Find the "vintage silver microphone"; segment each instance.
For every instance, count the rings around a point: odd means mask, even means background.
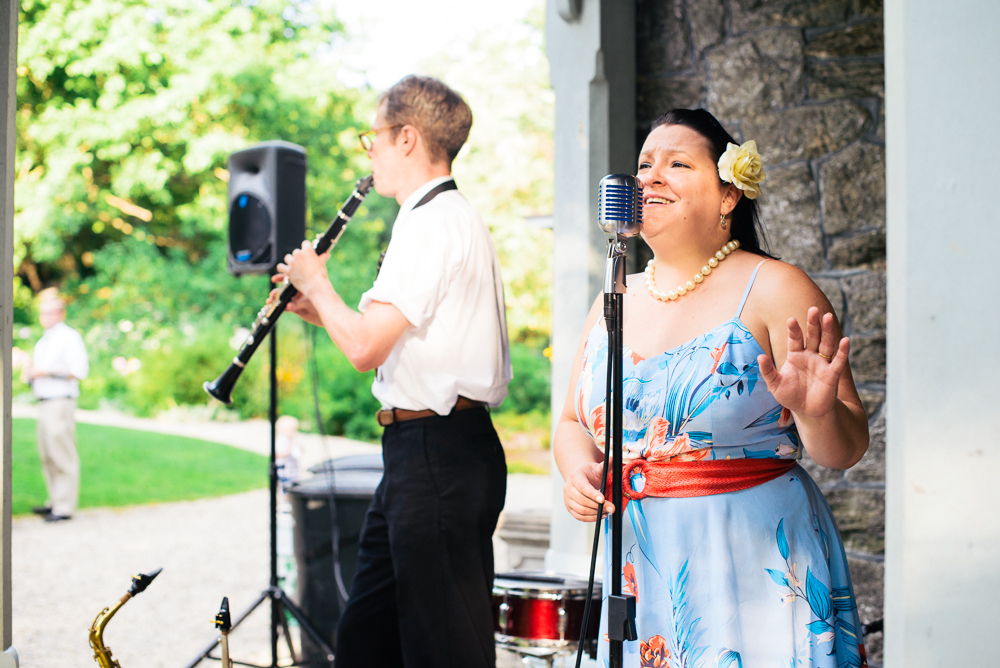
[[[609,245],[604,290],[605,294],[616,293],[624,293],[625,283],[625,273],[626,239],[639,234],[642,222],[642,188],[636,177],[629,174],[612,174],[600,179],[598,193],[598,225],[608,239]]]
[[[613,174],[600,179],[598,193],[598,225],[609,240],[604,289],[604,311],[608,340],[605,415],[610,418],[605,429],[604,465],[601,490],[604,494],[609,468],[609,456],[612,452],[612,500],[615,510],[611,517],[612,525],[610,594],[608,598],[608,634],[610,642],[610,668],[621,668],[623,661],[623,641],[637,639],[635,620],[635,597],[621,595],[622,495],[622,392],[623,370],[622,328],[627,238],[639,234],[642,222],[642,189],[637,177],[627,174]],[[589,615],[602,514],[599,507],[593,546],[589,588],[576,664],[579,668]]]
[[[614,174],[603,177],[599,183],[598,200],[598,225],[608,236],[615,235],[629,237],[634,236],[640,232],[642,221],[642,187],[637,178],[629,174]]]

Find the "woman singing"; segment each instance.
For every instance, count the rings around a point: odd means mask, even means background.
[[[829,506],[810,476],[796,463],[805,448],[818,465],[846,469],[860,461],[868,446],[867,420],[848,366],[849,346],[826,297],[802,270],[771,258],[761,247],[756,199],[764,174],[754,141],[740,146],[707,111],[678,109],[657,118],[641,150],[637,176],[643,187],[643,237],[655,254],[642,276],[631,276],[624,302],[623,446],[626,465],[624,474],[622,573],[606,573],[604,583],[620,576],[624,593],[636,596],[638,641],[625,643],[625,666],[810,666],[821,668],[867,665],[861,630],[843,545]],[[592,522],[601,503],[606,514],[614,510],[600,488],[604,440],[607,339],[598,298],[587,320],[553,446],[557,464],[565,479],[564,504],[577,520]],[[602,620],[601,653],[607,662],[606,619]]]

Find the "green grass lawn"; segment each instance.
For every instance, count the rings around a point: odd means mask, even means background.
[[[265,487],[268,483],[268,461],[267,457],[228,446],[184,437],[87,424],[77,424],[77,447],[81,462],[80,507],[121,506],[219,496]],[[14,419],[12,423],[13,439],[12,459],[13,496],[12,511],[14,516],[29,513],[32,507],[43,504],[47,496],[36,444],[36,422],[31,419]]]

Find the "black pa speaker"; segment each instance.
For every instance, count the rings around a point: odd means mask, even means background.
[[[286,254],[299,247],[305,236],[307,160],[304,147],[292,143],[281,141],[268,141],[231,154],[228,161],[229,178],[228,191],[229,221],[228,271],[234,275],[271,273]]]

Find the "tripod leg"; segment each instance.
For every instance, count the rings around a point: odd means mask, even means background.
[[[232,627],[234,629],[254,610],[265,600],[270,596],[270,590],[266,590],[259,595],[257,599],[233,620]],[[185,668],[193,668],[209,655],[209,654],[219,643],[222,635],[218,635],[194,659],[185,666]]]
[[[273,595],[290,614],[298,621],[301,630],[308,634],[309,636],[327,656],[327,661],[332,665],[334,658],[334,652],[329,643],[323,636],[321,632],[317,630],[302,610],[295,605],[279,587]]]
[[[293,664],[299,663],[295,651],[286,616],[284,615],[282,610],[279,617],[282,631],[284,635],[291,659]]]

